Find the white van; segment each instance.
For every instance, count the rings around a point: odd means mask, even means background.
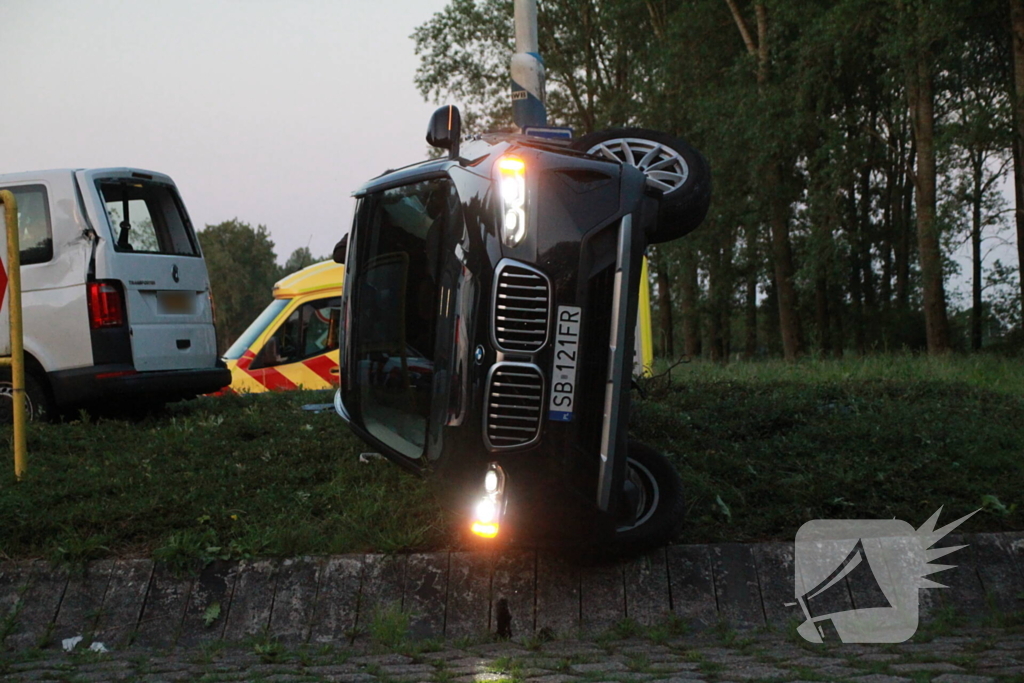
[[[11,190],[18,205],[27,394],[32,418],[41,419],[67,408],[130,403],[134,405],[158,404],[216,391],[230,383],[230,373],[218,358],[209,280],[200,245],[172,179],[164,174],[127,168],[58,170],[0,175],[0,189]],[[0,381],[2,394],[10,395],[10,370]],[[9,412],[9,400],[0,408]]]

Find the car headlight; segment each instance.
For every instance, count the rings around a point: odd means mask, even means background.
[[[526,233],[526,226],[525,203],[526,197],[525,174],[525,163],[517,157],[511,156],[504,156],[497,162],[499,188],[503,203],[502,236],[503,243],[508,247],[514,247],[521,243]]]

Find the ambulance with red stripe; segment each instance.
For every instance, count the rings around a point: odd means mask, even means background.
[[[338,321],[341,285],[345,267],[330,260],[307,267],[278,281],[273,288],[273,300],[226,352],[224,360],[231,372],[231,390],[237,393],[255,393],[273,390],[328,389],[338,386]]]

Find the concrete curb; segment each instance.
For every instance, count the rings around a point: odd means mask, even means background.
[[[59,645],[64,639],[83,636],[79,648],[100,641],[107,647],[196,647],[205,643],[271,637],[288,644],[349,642],[372,629],[374,618],[401,613],[407,616],[410,634],[416,638],[483,638],[510,620],[513,636],[536,634],[558,637],[603,633],[628,617],[641,626],[656,626],[675,616],[697,631],[723,623],[735,629],[786,627],[802,619],[799,607],[784,604],[794,600],[793,543],[674,545],[639,558],[603,566],[576,566],[547,551],[417,553],[405,555],[351,555],[211,563],[195,577],[177,577],[150,560],[100,560],[74,572],[40,561],[0,563],[0,639],[5,650]],[[968,617],[1024,612],[1024,532],[969,535],[952,541],[970,545],[955,556],[956,567],[933,577],[949,589],[925,589],[921,596],[922,623],[927,624],[950,609]],[[857,591],[848,586],[837,598],[848,607],[857,607]]]

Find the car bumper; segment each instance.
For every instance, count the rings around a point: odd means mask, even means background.
[[[136,400],[175,401],[217,391],[231,383],[231,372],[218,361],[218,366],[213,368],[146,372],[137,372],[132,365],[103,365],[50,373],[49,378],[56,403],[60,406],[82,405],[99,400]]]

